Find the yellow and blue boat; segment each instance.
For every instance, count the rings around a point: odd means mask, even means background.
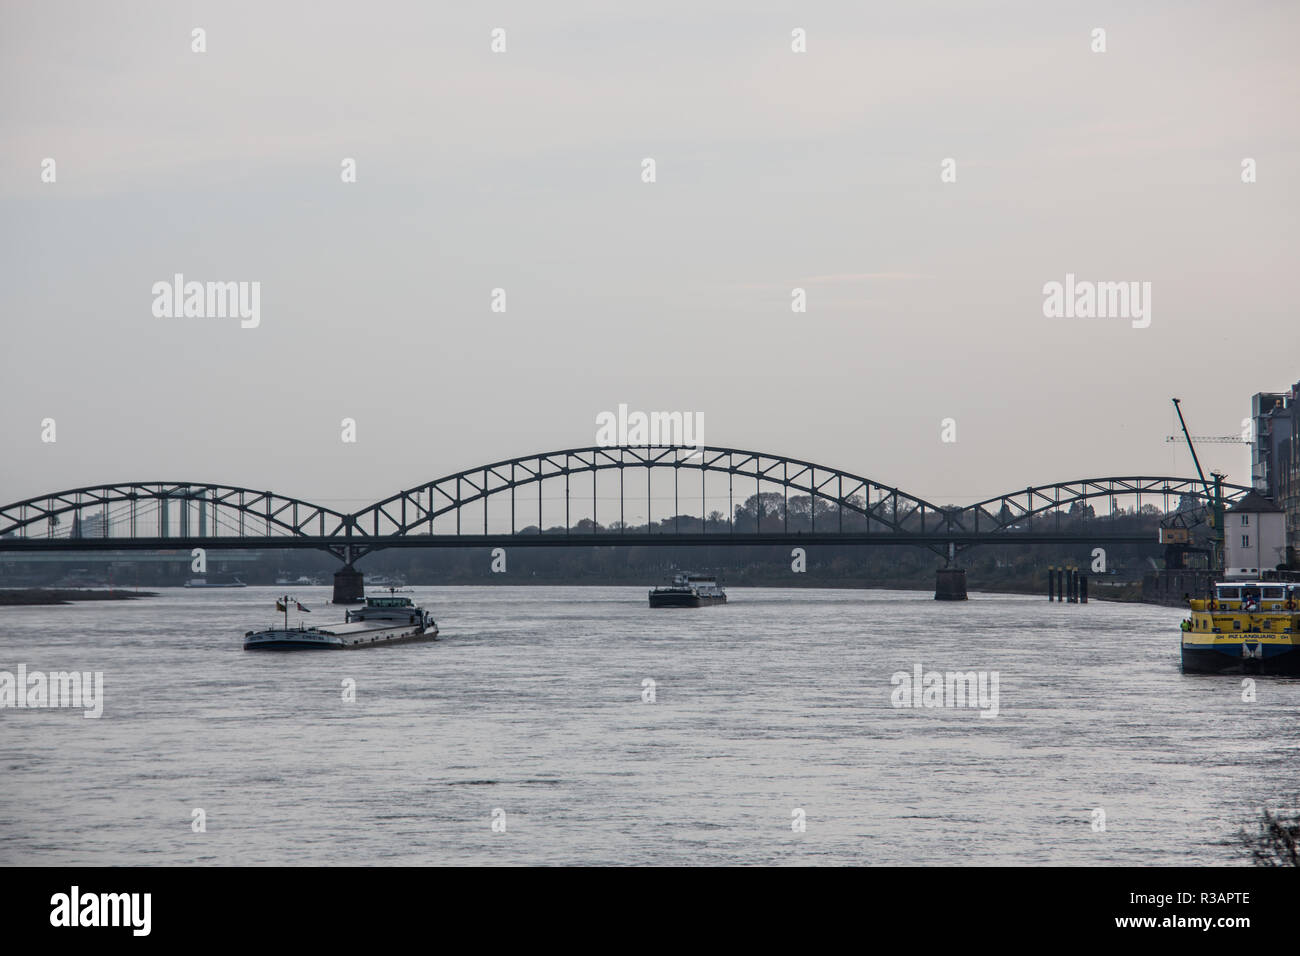
[[[1182,622],[1182,669],[1184,673],[1253,674],[1300,675],[1300,582],[1293,580],[1261,580],[1257,581],[1229,581],[1216,584],[1213,597],[1189,600],[1191,615]],[[1270,573],[1282,577],[1282,571]]]

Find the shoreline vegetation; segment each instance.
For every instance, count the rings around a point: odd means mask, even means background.
[[[158,592],[115,589],[16,588],[11,589],[0,589],[0,606],[68,605],[75,602],[88,601],[128,600],[157,596]]]

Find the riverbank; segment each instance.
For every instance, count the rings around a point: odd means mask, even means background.
[[[145,591],[131,591],[119,589],[69,589],[17,588],[15,589],[0,589],[0,606],[59,605],[64,605],[80,601],[130,600],[157,596],[157,592]]]
[[[747,570],[722,574],[722,585],[736,587],[786,587],[822,589],[934,591],[932,572],[922,581],[914,577],[867,581],[844,578],[820,579],[812,576],[757,573]],[[648,581],[644,576],[620,575],[602,579],[594,576],[567,580],[557,576],[531,576],[494,575],[490,577],[468,580],[433,581],[417,579],[406,584],[411,587],[450,586],[513,586],[568,587],[633,585],[648,587],[662,581]],[[157,592],[110,589],[0,588],[0,606],[45,605],[67,604],[75,601],[122,600],[157,596]],[[1046,597],[1046,580],[1019,578],[983,580],[968,576],[968,591],[972,593],[1031,595]],[[1125,603],[1162,603],[1157,601],[1144,601],[1142,583],[1107,584],[1094,577],[1090,582],[1089,600]],[[367,591],[376,589],[367,583]]]

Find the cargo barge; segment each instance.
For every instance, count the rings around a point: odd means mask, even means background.
[[[301,612],[310,613],[309,609],[286,596],[277,601],[277,609],[285,614],[283,626],[245,633],[243,646],[245,650],[316,650],[347,649],[436,640],[439,632],[432,617],[409,597],[390,588],[389,593],[381,596],[367,596],[362,607],[345,612],[345,622],[307,627],[301,620],[295,629],[288,625],[288,608],[292,602]]]
[[[698,607],[716,604],[725,604],[727,599],[724,589],[717,584],[716,576],[683,572],[675,575],[670,586],[653,588],[649,592],[649,604],[650,608],[671,607]]]
[[[1182,622],[1181,662],[1183,673],[1300,675],[1300,576],[1281,572],[1269,572],[1273,580],[1218,582],[1210,599],[1189,599],[1190,616]]]

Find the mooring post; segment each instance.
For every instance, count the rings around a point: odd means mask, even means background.
[[[1088,579],[1086,575],[1080,575],[1079,581],[1080,587],[1080,603],[1087,603],[1088,586]]]
[[[1047,576],[1047,590],[1049,602],[1055,601],[1055,589],[1054,584],[1055,566],[1049,566]]]

